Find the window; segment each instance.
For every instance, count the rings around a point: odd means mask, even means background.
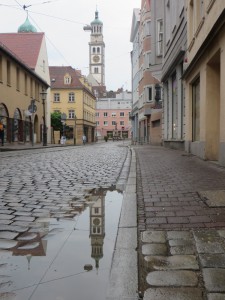
[[[97,53],[100,53],[100,47],[97,47]]]
[[[104,123],[104,126],[108,126],[108,121],[104,121],[103,125]]]
[[[24,79],[24,92],[26,96],[28,93],[27,79],[27,75],[25,72]]]
[[[109,115],[107,114],[109,113],[105,112],[103,113],[104,117],[107,117]]]
[[[150,86],[146,87],[146,91],[145,89],[146,95],[146,101],[149,102],[153,100],[153,90],[152,86]]]
[[[92,49],[94,54],[95,52],[96,54],[96,48],[94,46]]]
[[[30,95],[33,99],[33,80],[34,79],[30,78]]]
[[[150,34],[151,24],[150,20],[147,20],[144,24],[144,32],[145,36],[149,36]]]
[[[71,76],[69,74],[65,74],[64,79],[64,84],[69,85],[67,84],[71,84]]]
[[[16,72],[16,88],[19,92],[20,88],[20,71],[19,67],[17,67]]]
[[[94,212],[95,214],[99,214],[99,208],[94,208]]]
[[[200,80],[199,78],[193,83],[192,88],[192,108],[193,124],[193,128],[192,137],[193,141],[199,141],[200,139]]]
[[[163,54],[163,21],[164,20],[160,19],[158,20],[157,21],[157,55],[160,56]]]
[[[69,110],[68,113],[68,119],[74,119],[75,117],[75,111],[73,110]]]
[[[75,94],[72,92],[70,92],[69,95],[69,102],[75,102]]]
[[[99,126],[99,121],[96,121],[96,126]]]
[[[120,117],[124,117],[124,112],[120,112]]]
[[[99,112],[96,112],[95,115],[97,117],[99,117]]]
[[[114,111],[112,114],[112,117],[116,117],[116,113]]]
[[[7,85],[11,85],[11,66],[10,61],[7,61]]]
[[[120,121],[120,125],[123,126],[124,126],[124,121]]]
[[[0,81],[2,82],[3,81],[2,72],[3,72],[2,69],[2,57],[0,54]]]
[[[99,73],[98,67],[95,67],[94,69],[94,73],[97,74]]]
[[[115,126],[116,126],[116,121],[112,121],[112,125]]]
[[[54,93],[54,102],[60,102],[60,94],[58,93]]]

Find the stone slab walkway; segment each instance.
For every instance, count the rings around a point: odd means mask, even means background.
[[[134,147],[137,158],[137,185],[138,219],[139,286],[140,294],[145,300],[217,300],[225,300],[225,203],[223,198],[225,187],[225,168],[211,162],[203,161],[198,158],[180,151],[146,145]]]

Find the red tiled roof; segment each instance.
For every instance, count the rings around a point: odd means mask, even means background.
[[[51,83],[51,88],[84,88],[84,86],[79,79],[80,75],[81,77],[79,70],[78,72],[70,66],[51,66],[49,67]],[[64,81],[64,77],[67,73],[68,74],[71,76],[71,84],[65,84]]]
[[[41,45],[43,39],[44,33],[35,33],[31,32],[33,33],[0,33],[0,42],[4,44],[5,45],[32,69],[35,69],[37,62],[38,56],[40,51]]]

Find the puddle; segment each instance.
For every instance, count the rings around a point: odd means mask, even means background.
[[[34,226],[26,232],[17,233],[14,238],[10,240],[12,233],[5,233],[0,240],[0,299],[35,300],[45,299],[52,300],[69,300],[73,299],[86,300],[105,300],[113,252],[116,238],[119,219],[123,195],[116,191],[109,191],[101,190],[86,198],[86,201],[82,205],[78,203],[77,213],[71,218],[39,218]],[[76,205],[76,200],[72,201],[74,208]]]

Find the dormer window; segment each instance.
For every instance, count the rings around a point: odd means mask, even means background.
[[[64,84],[71,84],[71,76],[69,74],[65,74],[64,79]]]

